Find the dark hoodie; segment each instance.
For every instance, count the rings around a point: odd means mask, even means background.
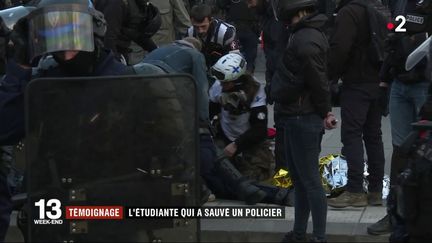
[[[319,114],[323,119],[331,109],[329,86],[327,75],[327,58],[329,47],[326,37],[322,30],[326,23],[327,17],[322,14],[312,14],[301,19],[299,23],[292,27],[292,33],[290,37],[289,43],[283,55],[283,60],[282,65],[293,74],[294,74],[297,80],[304,84],[304,87],[300,94],[293,93],[287,90],[285,95],[300,96],[295,102],[287,104],[276,103],[275,108],[276,113],[282,115],[301,115],[315,113]]]

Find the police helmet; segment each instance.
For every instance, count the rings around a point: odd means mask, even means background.
[[[95,48],[95,38],[103,38],[106,31],[106,22],[102,13],[96,10],[90,0],[40,0],[35,4],[36,9],[27,16],[29,27],[29,37],[30,57],[33,58],[48,53],[71,50],[92,52]]]
[[[212,66],[211,71],[211,75],[215,78],[221,82],[229,82],[237,80],[240,77],[246,72],[246,66],[247,62],[240,54],[236,53],[230,53],[223,56]]]
[[[304,9],[313,8],[315,9],[317,6],[317,0],[272,0],[271,3],[274,13],[278,20],[286,22],[286,21],[290,21],[293,16],[299,11]]]

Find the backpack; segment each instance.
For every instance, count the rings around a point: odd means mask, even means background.
[[[368,55],[370,62],[375,65],[379,65],[383,63],[385,56],[385,41],[387,37],[390,32],[387,28],[387,24],[391,21],[391,15],[389,9],[385,6],[378,0],[355,0],[349,3],[357,5],[364,7],[366,10],[366,16],[367,16],[370,34],[370,42],[367,48],[366,52]]]

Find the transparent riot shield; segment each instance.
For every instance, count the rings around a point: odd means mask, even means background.
[[[191,207],[198,206],[198,149],[196,88],[192,77],[184,75],[167,75],[165,76],[137,76],[41,79],[32,81],[28,86],[26,97],[26,105],[27,135],[26,140],[28,200],[28,240],[43,242],[158,242],[199,241],[199,223],[197,219],[150,218],[126,219],[126,210],[122,219],[111,220],[77,219],[66,218],[68,206],[112,206],[131,207]]]

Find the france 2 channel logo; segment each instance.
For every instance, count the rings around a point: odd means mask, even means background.
[[[39,208],[39,215],[38,219],[34,219],[34,224],[39,225],[55,225],[63,224],[63,220],[61,219],[62,215],[61,204],[60,200],[56,199],[50,199],[46,201],[45,199],[40,199],[40,200],[34,203],[35,207]]]
[[[394,30],[394,32],[399,33],[404,33],[407,31],[405,27],[404,29],[405,24],[408,22],[416,24],[421,25],[424,23],[424,17],[407,14],[406,16],[402,15],[399,15],[395,17],[395,22],[399,24],[397,26],[393,23],[391,22],[387,24],[387,28],[390,30]]]

